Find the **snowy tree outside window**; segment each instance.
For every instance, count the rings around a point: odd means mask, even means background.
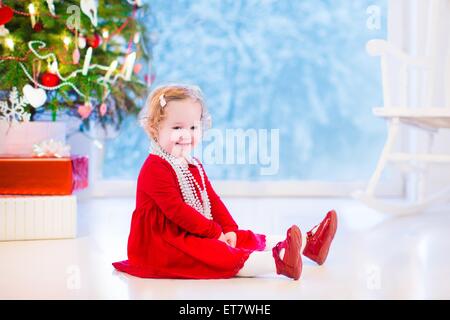
[[[374,118],[371,109],[382,102],[378,60],[367,55],[364,44],[372,38],[386,38],[387,0],[337,1],[323,0],[311,1],[289,0],[282,1],[262,0],[209,0],[181,1],[151,0],[152,19],[148,21],[148,27],[155,42],[153,62],[156,79],[154,86],[169,82],[181,82],[199,85],[203,90],[213,121],[213,127],[222,130],[235,128],[250,129],[280,129],[279,171],[276,175],[262,176],[258,165],[205,165],[210,179],[239,180],[314,180],[337,181],[367,180],[372,172],[386,136],[384,121]],[[103,174],[105,179],[135,179],[143,162],[148,154],[148,140],[134,117],[128,117],[120,135],[106,144]]]

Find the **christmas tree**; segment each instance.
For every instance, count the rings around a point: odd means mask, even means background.
[[[82,119],[83,125],[88,126],[93,121],[103,124],[111,123],[118,127],[125,115],[138,113],[139,107],[139,99],[144,96],[153,78],[150,74],[151,47],[143,20],[148,18],[148,6],[143,4],[141,0],[10,0],[0,0],[0,89],[4,94],[0,106],[0,117],[9,121],[34,120],[44,113],[51,114],[53,120],[57,120],[57,115],[66,114]],[[12,110],[15,104],[25,115],[20,117]]]

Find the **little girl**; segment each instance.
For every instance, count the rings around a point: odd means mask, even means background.
[[[200,90],[196,87],[181,85],[167,85],[155,89],[147,101],[146,108],[147,116],[143,118],[143,125],[152,143],[152,152],[146,160],[140,172],[137,185],[136,208],[133,213],[128,244],[128,260],[113,263],[114,268],[135,276],[149,278],[179,278],[202,279],[228,278],[236,276],[250,277],[275,272],[296,280],[300,278],[302,267],[301,253],[320,265],[324,263],[337,228],[337,216],[333,210],[329,212],[321,223],[311,230],[303,240],[300,229],[295,225],[288,229],[285,240],[272,243],[262,234],[257,234],[249,230],[240,230],[224,204],[214,190],[200,162],[189,155],[201,139],[203,129],[209,127],[210,118]]]

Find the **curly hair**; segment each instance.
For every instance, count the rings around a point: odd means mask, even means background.
[[[211,128],[211,117],[206,106],[202,92],[198,86],[179,84],[165,84],[167,85],[162,85],[156,88],[150,93],[142,110],[140,120],[142,126],[149,137],[156,139],[160,122],[164,120],[166,113],[164,106],[161,105],[161,97],[163,97],[166,103],[175,100],[182,100],[190,98],[200,103],[202,108],[201,121],[204,130]]]

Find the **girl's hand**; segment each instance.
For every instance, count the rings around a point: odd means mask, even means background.
[[[232,247],[236,247],[236,243],[237,239],[236,233],[231,231],[231,232],[226,233],[224,236],[226,240],[226,243]]]
[[[220,236],[218,239],[218,240],[223,242],[226,243],[227,243],[227,240],[224,234],[222,232]]]

